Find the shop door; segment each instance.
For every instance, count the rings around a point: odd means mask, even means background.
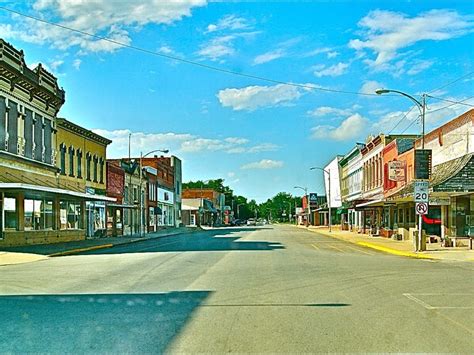
[[[457,197],[456,202],[456,216],[455,216],[457,236],[463,236],[468,235],[469,230],[470,218],[470,201],[468,197]]]
[[[190,217],[190,224],[191,226],[195,226],[196,224],[196,216],[195,214],[191,214]]]

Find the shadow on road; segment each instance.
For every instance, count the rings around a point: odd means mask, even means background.
[[[244,234],[238,235],[239,232],[247,232],[255,230],[260,230],[263,228],[227,228],[225,229],[216,229],[190,234],[157,239],[106,249],[101,249],[82,253],[88,255],[95,254],[116,254],[129,253],[152,252],[179,252],[202,251],[268,251],[285,248],[281,243],[263,241],[239,240]]]
[[[212,291],[184,291],[177,292],[150,294],[101,294],[0,296],[0,309],[2,313],[0,320],[1,331],[0,336],[1,352],[14,353],[163,353],[172,340],[180,332],[197,306],[203,303]]]

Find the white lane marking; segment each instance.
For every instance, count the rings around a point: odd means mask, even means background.
[[[315,244],[311,244],[311,246],[317,250],[320,250]]]
[[[424,308],[429,309],[435,309],[432,306],[417,298],[409,293],[403,293],[404,296],[417,303],[424,307]]]
[[[414,296],[414,294],[406,293],[402,294],[408,298],[421,305],[425,308],[430,310],[439,309],[474,309],[474,307],[472,306],[433,306]],[[423,293],[419,293],[415,295],[424,296],[454,296],[467,295],[471,296],[471,294],[432,294],[428,293],[424,294]]]
[[[366,252],[368,251],[358,249],[348,245],[344,246],[347,248],[349,248],[355,250],[355,251],[363,253],[369,255],[374,255],[374,253]]]
[[[345,253],[345,251],[341,249],[331,245],[328,245],[329,247],[339,251],[343,253]]]

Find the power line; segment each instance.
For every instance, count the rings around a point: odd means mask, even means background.
[[[461,101],[456,101],[442,98],[436,97],[429,95],[426,96],[432,98],[442,101],[449,102],[453,104],[459,104],[471,107],[474,107],[474,105],[468,104]],[[463,101],[465,101],[464,99]]]
[[[0,9],[27,18],[43,23],[63,29],[99,40],[105,41],[119,46],[152,55],[173,60],[222,73],[244,77],[276,84],[280,84],[325,92],[360,95],[367,96],[377,96],[377,94],[332,89],[319,87],[314,85],[300,84],[278,80],[256,75],[238,72],[232,70],[209,65],[171,55],[157,52],[120,42],[104,36],[100,36],[53,22],[49,21],[11,9],[0,5]]]
[[[450,82],[435,89],[429,92],[428,94],[430,94],[432,93],[440,90],[457,82],[461,80],[474,74],[474,71],[470,72],[465,75],[458,78],[453,81]]]
[[[430,114],[438,111],[443,110],[445,109],[464,102],[474,98],[474,96],[470,96],[472,97],[469,97],[460,101],[458,102],[460,103],[451,103],[450,105],[444,106],[442,107],[431,111],[427,111],[426,114]]]
[[[415,105],[411,107],[410,110],[405,113],[402,117],[389,132],[388,134],[389,134],[394,131],[397,126],[406,118],[407,118],[407,115],[417,106]]]
[[[399,134],[403,134],[404,133],[414,124],[420,121],[420,118],[418,118],[414,120]]]

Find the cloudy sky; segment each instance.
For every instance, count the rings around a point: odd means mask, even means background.
[[[427,92],[436,97],[428,100],[427,127],[432,128],[468,110],[470,106],[451,103],[442,99],[474,104],[474,72],[473,56],[474,7],[470,1],[361,1],[270,3],[207,2],[203,0],[160,1],[66,0],[0,1],[0,6],[97,36],[110,38],[113,42],[104,41],[0,9],[0,36],[25,51],[27,65],[33,67],[40,62],[58,76],[60,84],[66,91],[66,102],[59,114],[114,140],[108,151],[110,157],[128,156],[128,135],[132,134],[133,155],[164,147],[184,160],[184,180],[222,177],[236,192],[261,201],[280,191],[301,194],[293,185],[307,186],[311,191],[323,192],[322,174],[308,170],[312,166],[325,166],[335,155],[347,153],[356,142],[363,142],[370,133],[419,133],[418,112],[406,98],[394,96],[373,96],[374,90],[381,87],[401,90],[416,95]],[[251,76],[241,76],[208,69],[206,65]],[[121,46],[116,43],[137,47],[140,51]]]

